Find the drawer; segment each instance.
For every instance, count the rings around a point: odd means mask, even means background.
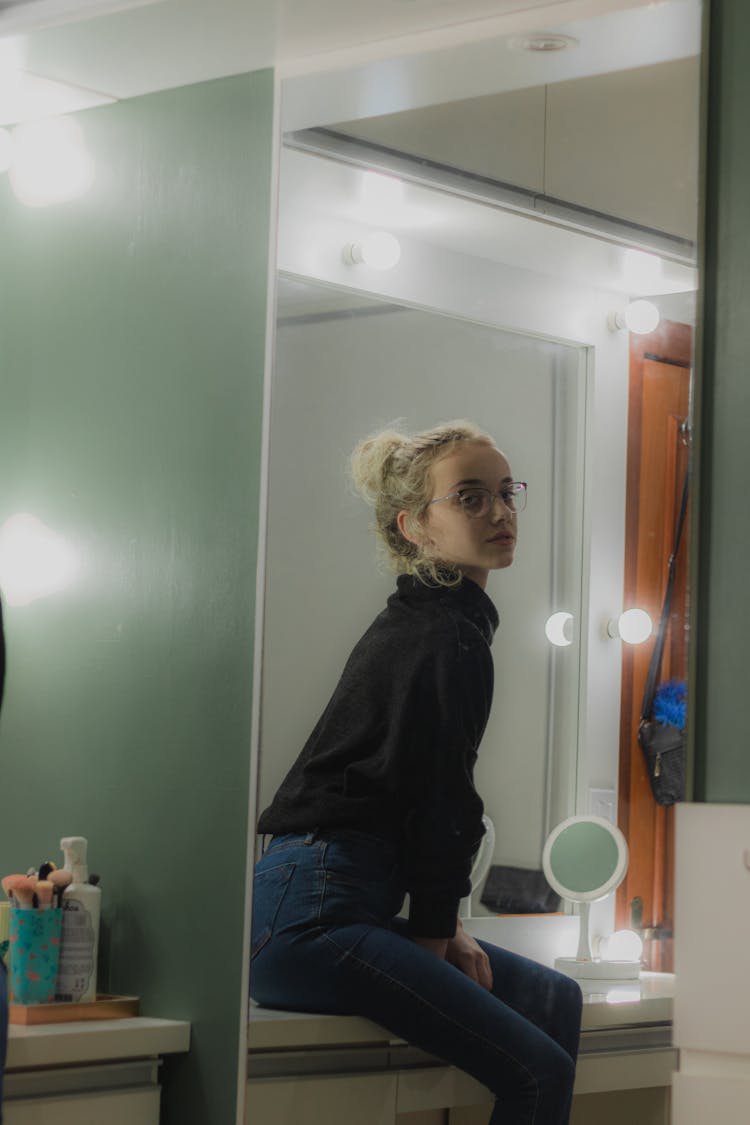
[[[397,1079],[395,1075],[365,1075],[350,1074],[342,1076],[296,1077],[251,1080],[246,1084],[245,1125],[353,1125],[393,1125],[396,1112]]]
[[[54,1097],[28,1098],[6,1101],[3,1107],[3,1125],[104,1125],[159,1125],[159,1112],[160,1090],[156,1088],[120,1092],[116,1091]]]

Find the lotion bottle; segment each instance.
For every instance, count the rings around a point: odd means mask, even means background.
[[[72,881],[65,889],[62,900],[63,913],[60,957],[55,999],[62,1001],[84,1002],[96,1000],[98,946],[101,905],[101,889],[88,883],[87,840],[83,837],[65,837],[59,842],[65,858],[64,869],[72,874]]]

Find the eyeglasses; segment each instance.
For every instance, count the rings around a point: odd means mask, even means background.
[[[506,508],[514,515],[524,510],[526,505],[527,491],[527,482],[511,481],[499,493],[483,487],[474,487],[461,489],[430,501],[427,506],[444,500],[455,499],[465,514],[471,518],[481,518],[487,516],[493,508],[493,502],[496,498],[501,500]]]

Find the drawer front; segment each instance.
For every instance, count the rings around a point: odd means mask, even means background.
[[[674,1039],[676,1047],[739,1054],[750,1054],[750,977],[747,971],[747,937],[750,927],[750,806],[686,804],[677,806],[676,830]]]
[[[329,1077],[295,1077],[276,1079],[256,1079],[248,1082],[246,1089],[245,1125],[350,1125],[394,1125],[396,1113],[396,1098],[397,1080],[395,1075],[348,1075]]]
[[[160,1090],[156,1088],[123,1092],[109,1092],[41,1098],[25,1098],[18,1101],[6,1101],[3,1106],[3,1125],[105,1125],[159,1125],[159,1108]]]

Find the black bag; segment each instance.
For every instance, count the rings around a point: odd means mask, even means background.
[[[687,753],[687,732],[651,719],[643,721],[639,727],[638,738],[643,751],[652,791],[657,804],[670,805],[685,798],[685,789]]]
[[[543,871],[503,865],[493,865],[490,869],[480,899],[481,904],[498,914],[554,913],[560,908],[560,898],[548,884]]]
[[[653,708],[669,619],[676,558],[679,547],[687,505],[688,487],[688,473],[686,473],[673,551],[669,558],[667,586],[656,640],[645,687],[638,733],[638,740],[643,752],[652,793],[657,804],[667,806],[684,799],[686,787],[687,743],[687,730],[657,721],[653,716]]]

